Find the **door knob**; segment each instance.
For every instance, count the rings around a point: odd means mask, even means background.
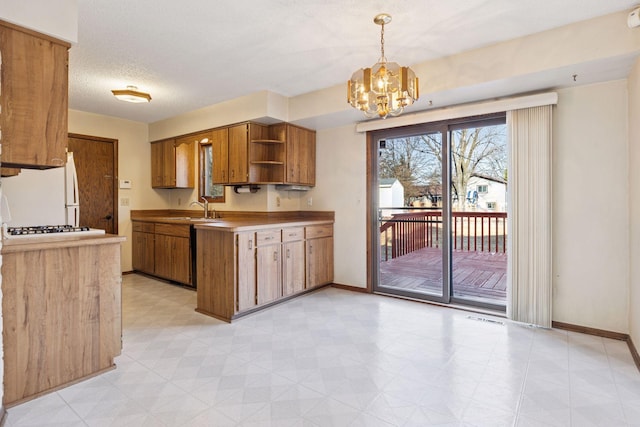
[[[110,214],[109,214],[105,217],[106,220],[110,220],[114,217]]]

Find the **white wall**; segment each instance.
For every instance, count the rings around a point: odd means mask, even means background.
[[[553,158],[553,259],[554,282],[553,320],[562,322],[624,333],[628,332],[629,260],[628,252],[629,214],[627,103],[627,81],[621,80],[559,91],[559,101],[554,113]]]
[[[640,123],[638,119],[640,115],[640,59],[630,74],[628,81],[629,110],[628,114],[629,128],[629,157],[628,161],[629,173],[629,216],[630,220],[629,247],[630,286],[629,305],[629,333],[636,348],[640,350],[640,261],[640,215]]]

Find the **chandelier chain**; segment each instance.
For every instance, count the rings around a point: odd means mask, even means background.
[[[382,22],[381,27],[381,34],[380,38],[381,48],[381,62],[386,62],[386,60],[384,50],[384,26],[385,26],[384,22]]]

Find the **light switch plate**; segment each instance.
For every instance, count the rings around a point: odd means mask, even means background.
[[[132,187],[132,185],[131,180],[123,179],[121,179],[120,182],[120,189],[131,189]]]

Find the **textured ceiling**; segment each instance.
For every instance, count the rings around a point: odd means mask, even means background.
[[[264,90],[292,96],[344,83],[357,68],[373,65],[379,57],[379,27],[371,21],[377,13],[388,12],[394,20],[385,27],[385,46],[388,59],[403,65],[410,65],[606,14],[634,8],[638,0],[266,0],[192,0],[179,2],[174,0],[78,0],[79,13],[78,43],[70,51],[70,108],[144,122],[153,122],[226,100]],[[135,84],[141,90],[151,93],[153,100],[148,104],[130,104],[116,100],[109,91]]]

